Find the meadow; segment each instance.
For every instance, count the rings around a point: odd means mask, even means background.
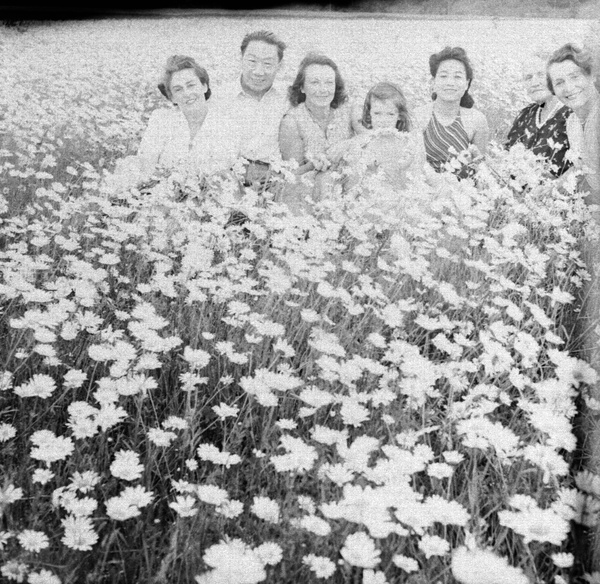
[[[248,190],[239,206],[250,218],[243,228],[226,226],[230,210],[223,200],[238,184],[215,176],[195,186],[173,173],[152,189],[122,188],[109,178],[116,160],[134,152],[151,110],[167,105],[155,87],[161,65],[170,54],[190,54],[207,67],[215,87],[237,75],[241,37],[250,30],[268,27],[289,43],[280,82],[288,85],[304,52],[318,48],[339,62],[353,98],[360,101],[372,83],[387,78],[401,83],[413,108],[429,99],[427,56],[447,44],[464,45],[475,63],[474,98],[488,117],[497,143],[527,100],[519,82],[520,60],[527,50],[548,50],[568,41],[581,42],[590,30],[587,21],[238,19],[214,18],[37,23],[23,31],[0,28],[4,81],[0,88],[2,125],[0,137],[0,339],[0,573],[4,581],[36,584],[167,583],[234,584],[320,582],[364,584],[509,584],[574,582],[585,570],[574,536],[595,528],[600,502],[600,478],[577,468],[577,411],[596,382],[596,372],[580,358],[575,317],[588,274],[580,255],[580,240],[597,230],[579,193],[573,188],[553,189],[539,161],[519,147],[508,153],[495,143],[475,182],[450,183],[448,196],[423,209],[421,192],[408,193],[395,222],[384,216],[365,218],[363,206],[335,192],[304,218],[293,217],[277,197]]]

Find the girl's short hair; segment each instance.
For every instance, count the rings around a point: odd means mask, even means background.
[[[399,86],[390,82],[379,82],[369,90],[365,98],[361,122],[365,128],[372,129],[371,110],[372,100],[375,99],[382,101],[392,101],[398,112],[398,120],[395,127],[400,131],[409,131],[411,126],[405,97]]]
[[[172,76],[177,72],[187,69],[192,69],[198,78],[207,88],[205,95],[206,101],[211,97],[211,92],[208,73],[205,68],[201,67],[193,58],[187,56],[175,55],[167,59],[160,82],[158,85],[159,90],[168,100],[172,101],[171,84]]]
[[[461,47],[451,47],[447,46],[440,52],[432,54],[429,59],[429,65],[431,76],[434,77],[437,75],[438,68],[443,61],[454,60],[461,62],[464,66],[468,85],[467,89],[460,102],[460,106],[466,108],[472,108],[474,105],[474,101],[469,91],[473,77],[473,69],[464,49]],[[431,99],[435,100],[437,96],[434,92]]]
[[[589,52],[571,43],[567,43],[555,51],[547,62],[546,72],[547,85],[550,91],[554,94],[552,80],[548,72],[550,65],[563,62],[570,60],[582,70],[587,76],[591,76],[592,72],[592,57]]]
[[[302,89],[305,81],[306,73],[306,69],[311,65],[319,65],[331,67],[335,74],[335,92],[330,107],[335,109],[345,102],[348,97],[345,88],[345,84],[337,66],[335,62],[327,56],[316,53],[308,53],[300,63],[298,72],[294,81],[288,90],[288,97],[291,104],[294,107],[305,101],[306,97]]]

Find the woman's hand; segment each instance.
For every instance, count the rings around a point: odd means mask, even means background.
[[[327,157],[331,162],[332,164],[336,164],[340,162],[342,158],[346,157],[350,151],[354,143],[353,139],[348,139],[340,142],[330,147],[327,151]]]

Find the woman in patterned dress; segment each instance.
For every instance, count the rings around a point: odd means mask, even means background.
[[[515,119],[507,137],[506,147],[510,148],[516,144],[521,143],[535,154],[543,157],[548,161],[550,173],[555,177],[562,175],[572,164],[565,156],[569,148],[566,125],[571,110],[549,91],[546,79],[546,63],[539,56],[534,56],[523,63],[523,81],[528,95],[534,102],[521,110]]]
[[[473,70],[465,51],[459,47],[446,47],[441,51],[432,55],[429,60],[430,71],[432,76],[433,102],[415,110],[414,117],[416,126],[422,129],[427,160],[436,172],[451,171],[460,178],[464,178],[472,174],[468,164],[469,160],[485,154],[489,139],[489,130],[488,123],[483,113],[473,107],[474,101],[468,92],[473,78]]]
[[[302,60],[296,77],[289,89],[289,100],[292,107],[283,117],[280,127],[279,142],[283,160],[295,160],[299,164],[296,173],[299,180],[287,197],[287,204],[300,202],[289,200],[301,198],[312,191],[313,196],[319,198],[323,190],[327,177],[326,172],[330,165],[328,153],[333,146],[352,137],[354,133],[351,110],[348,100],[343,79],[335,62],[324,55],[310,53]]]

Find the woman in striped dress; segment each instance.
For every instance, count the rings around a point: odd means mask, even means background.
[[[469,91],[473,76],[473,71],[464,49],[457,47],[447,47],[441,51],[432,55],[429,60],[430,70],[432,76],[433,102],[417,109],[414,116],[416,124],[423,132],[424,142],[427,160],[436,172],[451,171],[460,178],[468,177],[472,173],[468,163],[473,159],[485,154],[489,138],[489,129],[487,121],[483,113],[473,107],[474,103]]]

